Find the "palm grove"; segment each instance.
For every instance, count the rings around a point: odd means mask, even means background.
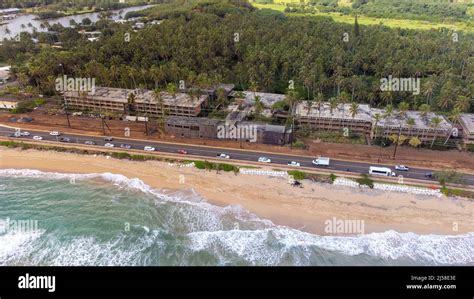
[[[472,34],[443,30],[419,31],[387,28],[382,26],[359,26],[356,19],[354,25],[341,24],[324,17],[288,17],[283,14],[268,10],[254,10],[247,2],[230,0],[226,1],[196,1],[191,8],[160,11],[159,17],[167,20],[158,26],[148,26],[136,32],[132,31],[129,25],[119,25],[105,19],[97,22],[92,28],[103,32],[101,40],[92,43],[81,37],[75,29],[52,26],[59,34],[56,40],[49,40],[41,33],[36,33],[46,43],[63,42],[63,49],[33,45],[26,33],[22,35],[21,41],[5,41],[0,49],[0,61],[9,61],[22,85],[32,85],[45,95],[54,95],[54,79],[64,74],[77,77],[94,77],[99,85],[126,88],[140,88],[159,89],[185,81],[188,86],[209,86],[218,82],[231,82],[236,84],[238,89],[248,89],[287,94],[289,82],[295,82],[295,91],[288,100],[294,102],[306,99],[314,102],[322,99],[336,103],[367,103],[377,107],[397,107],[407,109],[440,111],[449,115],[458,115],[463,112],[473,112],[472,97],[474,90],[474,40]],[[401,78],[421,78],[421,93],[417,95],[409,92],[382,92],[379,79],[391,76]],[[151,9],[143,13],[151,18],[156,15],[157,10]],[[124,38],[128,32],[131,36],[128,42]]]

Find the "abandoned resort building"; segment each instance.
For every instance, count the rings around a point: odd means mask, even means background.
[[[86,92],[64,92],[64,103],[72,110],[109,112],[124,116],[137,115],[155,118],[166,116],[165,125],[165,132],[177,137],[188,138],[219,139],[219,129],[223,127],[240,129],[251,126],[255,131],[256,137],[253,142],[282,145],[292,142],[294,131],[305,127],[315,131],[341,132],[347,130],[356,135],[365,136],[369,141],[375,138],[387,138],[394,135],[403,135],[407,138],[417,137],[422,143],[430,143],[434,138],[459,137],[466,143],[474,143],[474,114],[463,114],[459,124],[454,125],[443,116],[432,112],[424,113],[416,111],[400,111],[396,109],[389,112],[384,109],[374,108],[367,104],[352,105],[347,103],[333,106],[328,102],[319,103],[303,101],[295,105],[293,111],[294,125],[282,125],[285,117],[290,115],[273,110],[275,104],[286,99],[285,94],[280,94],[249,91],[236,91],[233,84],[220,84],[210,88],[179,90],[173,94],[163,91],[157,95],[153,91],[98,87],[93,94]],[[211,118],[207,117],[208,105],[217,99],[219,89],[224,91],[229,104],[218,108],[226,112],[223,119]],[[249,116],[256,114],[256,97],[261,104],[260,115],[268,120],[272,118],[281,120],[278,125],[260,121],[249,121]],[[249,138],[230,135],[229,139],[249,142]],[[439,118],[434,123],[433,118]]]

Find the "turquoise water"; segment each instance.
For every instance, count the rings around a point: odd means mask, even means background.
[[[427,265],[474,265],[474,233],[458,236],[421,235],[391,231],[357,236],[320,236],[273,224],[269,221],[261,219],[237,206],[219,207],[211,205],[191,190],[172,192],[168,190],[154,190],[137,179],[128,179],[120,175],[106,174],[77,175],[71,174],[47,173],[31,170],[0,170],[0,227],[6,228],[8,222],[25,220],[36,221],[37,226],[24,231],[9,229],[0,229],[0,265],[218,265]]]

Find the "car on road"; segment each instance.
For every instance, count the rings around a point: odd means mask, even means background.
[[[409,167],[408,167],[404,165],[396,165],[395,168],[395,170],[402,171],[409,171]]]
[[[62,134],[60,132],[56,131],[51,131],[49,134],[52,136],[59,136]]]
[[[435,178],[435,177],[434,173],[430,172],[428,172],[424,174],[425,178],[430,178],[431,179]]]
[[[182,149],[178,149],[178,151],[176,151],[180,154],[187,154],[188,152],[186,150]]]
[[[67,137],[63,137],[59,139],[60,142],[64,142],[69,143],[73,141],[69,138]]]
[[[224,153],[221,153],[217,155],[217,159],[218,158],[230,159],[230,156]]]
[[[299,167],[300,167],[300,163],[295,161],[291,161],[287,163],[288,166]]]
[[[93,141],[87,140],[89,141],[85,141],[84,144],[89,145],[95,145],[97,144]]]
[[[43,140],[43,137],[39,136],[33,136],[32,139],[35,140]]]
[[[122,144],[121,143],[120,148],[130,149],[133,147],[129,144]]]
[[[16,133],[12,133],[8,134],[8,138],[9,137],[17,138],[21,136],[20,135]]]
[[[151,146],[145,146],[144,149],[146,151],[155,151],[155,148]]]
[[[110,143],[107,143],[103,145],[106,147],[114,147],[114,144]]]
[[[326,157],[318,157],[312,161],[312,164],[316,166],[329,166],[330,164],[330,158]]]
[[[30,132],[24,131],[25,132],[21,132],[20,135],[23,136],[30,136],[31,135]]]
[[[271,159],[266,157],[259,157],[258,160],[258,162],[267,163],[271,163]]]
[[[104,137],[104,141],[108,142],[113,141],[113,137],[107,136],[109,137]]]

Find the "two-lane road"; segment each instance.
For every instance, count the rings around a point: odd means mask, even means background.
[[[436,179],[426,177],[425,174],[433,172],[429,169],[412,168],[408,171],[398,171],[394,170],[394,165],[347,161],[331,159],[330,166],[324,167],[317,167],[312,164],[313,157],[268,153],[260,153],[246,150],[230,149],[222,149],[210,147],[194,145],[182,145],[143,140],[135,140],[124,138],[114,138],[113,141],[104,141],[104,137],[78,135],[66,133],[59,136],[52,136],[47,132],[35,131],[31,130],[29,136],[11,137],[13,139],[27,139],[32,140],[33,136],[42,136],[43,140],[60,142],[60,138],[66,137],[71,139],[71,143],[83,144],[87,141],[93,141],[97,147],[102,147],[107,143],[113,143],[115,148],[122,150],[127,150],[119,147],[123,144],[130,145],[131,149],[143,150],[145,146],[153,146],[157,152],[170,153],[178,154],[178,150],[186,150],[187,154],[206,157],[215,157],[222,153],[229,155],[231,159],[243,161],[248,161],[257,162],[259,157],[266,157],[271,159],[271,165],[286,165],[291,161],[299,162],[302,167],[307,167],[316,168],[329,171],[344,171],[355,174],[368,173],[369,166],[378,166],[391,168],[397,175],[406,178],[423,180],[436,182]],[[2,127],[0,127],[0,136],[8,136],[14,133],[14,129]],[[464,180],[467,185],[474,186],[474,175],[464,174]]]

